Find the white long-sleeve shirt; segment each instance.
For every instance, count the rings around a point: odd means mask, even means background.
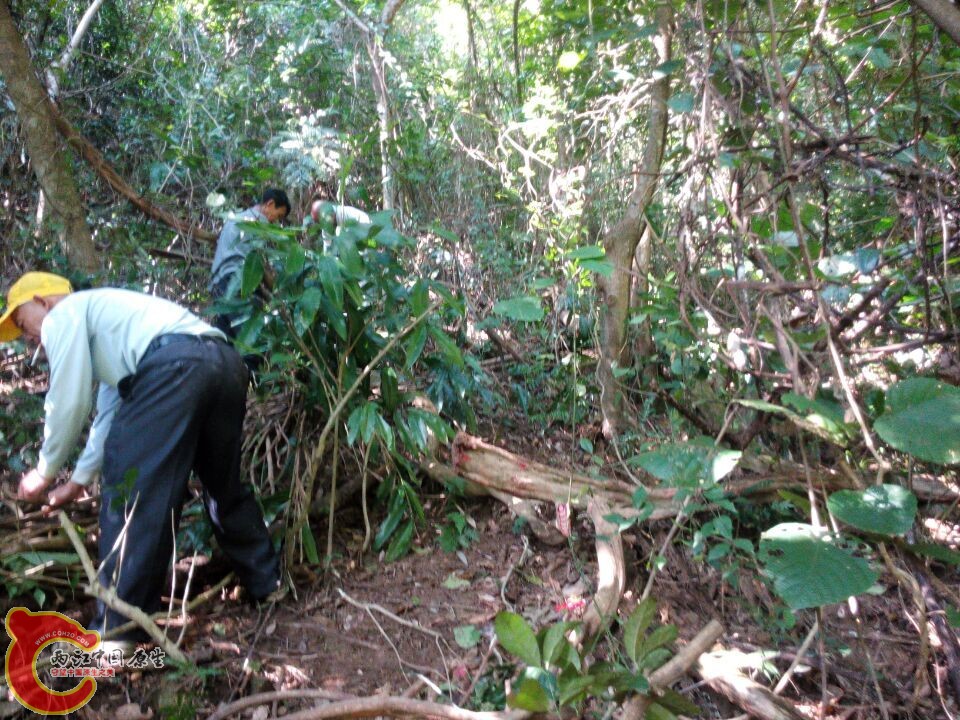
[[[182,307],[163,299],[127,290],[107,288],[74,293],[63,298],[45,317],[41,326],[41,339],[50,367],[50,382],[44,405],[45,414],[44,437],[37,469],[43,477],[53,478],[64,464],[90,414],[94,384],[99,384],[96,406],[97,412],[85,446],[71,478],[74,483],[86,486],[99,472],[103,461],[104,443],[121,399],[116,386],[122,379],[134,373],[150,342],[159,335],[176,333],[225,337],[222,333]]]

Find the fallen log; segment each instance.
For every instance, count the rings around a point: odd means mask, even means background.
[[[749,664],[743,653],[739,651],[722,650],[701,655],[693,669],[710,688],[726,697],[749,714],[763,720],[808,720],[789,701],[776,695],[772,691],[747,677],[740,669]]]
[[[462,432],[457,434],[451,447],[452,467],[432,460],[422,465],[426,473],[441,481],[459,478],[466,482],[468,491],[474,494],[497,494],[554,504],[567,503],[579,509],[586,509],[591,498],[600,497],[610,506],[612,512],[630,520],[641,512],[631,503],[638,486],[616,479],[591,477],[577,472],[558,469],[515,454]],[[808,480],[806,470],[800,465],[750,455],[741,461],[744,471],[741,476],[719,483],[728,496],[775,497],[780,490],[805,488]],[[647,503],[653,507],[647,519],[657,520],[677,516],[683,504],[681,498],[690,490],[667,487],[645,486]],[[922,499],[941,501],[960,499],[960,490],[941,482],[927,481],[913,485],[915,494]],[[853,481],[841,472],[811,467],[814,483],[829,491],[855,488]]]

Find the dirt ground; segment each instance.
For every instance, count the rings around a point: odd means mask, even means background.
[[[340,556],[330,570],[306,570],[296,578],[297,592],[272,608],[258,609],[244,603],[232,586],[193,612],[182,646],[201,666],[200,676],[164,671],[126,672],[116,679],[102,680],[93,701],[74,715],[81,718],[206,717],[221,703],[263,691],[317,688],[346,695],[390,694],[430,699],[445,691],[464,707],[490,709],[513,670],[511,658],[489,653],[497,611],[513,608],[536,626],[576,616],[568,608],[590,592],[595,567],[592,532],[583,521],[576,522],[569,547],[549,548],[517,531],[513,518],[498,503],[481,498],[460,505],[476,527],[479,539],[458,553],[440,551],[433,536],[420,535],[410,556],[389,564],[374,554],[360,555],[359,515],[348,508],[338,519]],[[889,577],[883,577],[884,594],[860,598],[861,644],[848,608],[839,605],[825,612],[829,719],[881,717],[865,651],[869,654],[891,717],[937,718],[949,716],[937,701],[936,687],[925,691],[912,711],[908,709],[919,650],[917,633],[904,609],[912,606]],[[748,653],[762,649],[796,651],[813,620],[813,613],[800,613],[792,631],[770,609],[776,606],[766,587],[751,572],[742,572],[737,590],[706,564],[690,562],[682,546],[673,545],[655,586],[660,622],[677,624],[682,641],[690,638],[713,617],[725,624],[724,646]],[[629,569],[628,588],[621,610],[628,612],[645,579],[644,563],[669,527],[669,522],[625,534]],[[677,687],[701,707],[701,718],[731,718],[743,712],[690,677]],[[801,672],[784,694],[792,699],[805,698],[812,718],[822,690],[819,667]],[[247,710],[237,716],[262,719],[309,707],[311,701],[290,701],[274,707]],[[193,581],[198,592],[219,580],[226,568],[214,563],[198,570]],[[469,625],[480,631],[468,649],[458,644],[454,630]],[[450,509],[439,496],[427,502],[427,513],[439,522]],[[946,684],[935,647],[930,682]],[[7,703],[2,717],[28,716],[25,710]],[[782,672],[792,659],[787,651],[773,662]],[[89,607],[63,609],[82,620]]]

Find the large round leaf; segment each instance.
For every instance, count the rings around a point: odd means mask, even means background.
[[[843,601],[849,597],[866,591],[877,580],[877,574],[866,561],[853,555],[845,549],[838,546],[828,537],[823,537],[810,525],[798,523],[783,523],[763,533],[760,543],[760,559],[764,563],[767,574],[773,579],[775,592],[793,609],[816,607]]]
[[[520,296],[496,302],[493,308],[495,314],[503,315],[514,321],[536,322],[541,320],[544,316],[544,312],[539,298],[534,296]]]
[[[943,464],[960,463],[960,389],[929,378],[911,378],[895,384],[888,391],[886,401],[888,411],[877,420],[874,427],[882,439],[895,448],[926,461]]]
[[[863,491],[844,490],[833,493],[828,499],[827,504],[833,514],[843,522],[865,531],[887,535],[903,535],[912,527],[917,510],[917,498],[912,492],[899,485],[886,484],[871,487]]]

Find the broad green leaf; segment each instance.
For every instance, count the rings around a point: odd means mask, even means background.
[[[301,527],[301,539],[306,557],[309,563],[316,565],[320,563],[319,555],[315,539],[308,522]]]
[[[391,499],[387,516],[381,525],[374,539],[374,549],[379,551],[393,533],[405,515],[406,507],[403,494],[396,491]]]
[[[558,660],[563,654],[569,642],[566,638],[567,633],[573,628],[581,624],[577,622],[559,622],[550,626],[544,631],[541,644],[542,650],[542,658],[544,665],[558,665]]]
[[[761,537],[759,558],[772,580],[777,594],[794,610],[832,604],[867,591],[879,576],[865,560],[854,556],[846,549],[836,545],[831,537],[819,535],[812,526],[800,523],[784,523],[767,530]]]
[[[427,327],[429,334],[436,344],[438,349],[448,364],[462,369],[465,365],[464,360],[459,348],[453,340],[440,328],[431,325]]]
[[[672,643],[677,639],[679,633],[675,625],[665,625],[657,628],[650,633],[640,644],[637,649],[636,654],[638,662],[642,662],[645,657],[654,650]]]
[[[756,410],[778,414],[787,418],[798,427],[833,443],[845,447],[848,441],[846,434],[839,435],[791,410],[762,400],[739,399],[734,401],[739,404]]]
[[[631,459],[630,463],[638,465],[656,477],[668,484],[685,487],[717,483],[737,466],[742,453],[716,447],[710,442],[668,443],[655,450]]]
[[[928,557],[946,563],[954,565],[960,565],[960,552],[934,543],[916,543],[911,545],[905,545],[904,547],[911,552],[922,557]]]
[[[576,675],[565,680],[562,676],[558,682],[559,688],[558,704],[562,707],[567,706],[582,699],[593,682],[593,678],[589,675],[584,676]]]
[[[883,440],[895,448],[925,461],[943,464],[960,464],[960,388],[928,378],[910,378],[896,384],[888,390],[886,400],[887,412],[876,421],[874,428]]]
[[[380,385],[384,406],[388,413],[394,412],[399,405],[401,398],[399,391],[399,382],[396,373],[393,368],[388,367],[383,370],[380,375],[381,381]]]
[[[422,322],[418,327],[413,330],[402,342],[406,358],[406,368],[410,370],[420,357],[425,346],[428,335],[426,326]]]
[[[612,262],[608,260],[584,260],[579,263],[585,270],[599,274],[605,277],[610,277],[614,270],[614,266]]]
[[[457,644],[464,649],[468,649],[477,645],[481,638],[481,633],[474,625],[465,625],[454,628],[454,638]]]
[[[414,524],[412,520],[408,520],[396,534],[391,541],[385,554],[385,562],[391,562],[396,561],[408,553],[411,545],[414,529]]]
[[[262,258],[259,252],[254,251],[248,254],[245,260],[241,277],[240,295],[245,298],[248,297],[259,287],[264,275],[264,267]]]
[[[677,720],[677,716],[663,706],[658,703],[653,703],[646,709],[646,720]]]
[[[293,244],[289,250],[286,257],[284,267],[286,275],[290,278],[295,278],[303,271],[306,261],[306,257],[305,252],[302,246],[298,244]]]
[[[297,333],[302,336],[312,326],[322,302],[322,291],[316,287],[308,287],[298,301],[294,313],[294,325]]]
[[[677,71],[682,68],[684,64],[682,60],[670,60],[663,63],[654,68],[653,73],[654,79],[659,79],[667,76]]]
[[[546,712],[551,708],[551,699],[542,679],[544,671],[536,667],[526,667],[507,698],[507,703],[510,707],[539,713]]]
[[[498,640],[504,649],[528,665],[540,667],[542,663],[540,651],[535,634],[525,620],[518,614],[512,612],[502,611],[495,617],[495,629]]]
[[[952,606],[948,606],[945,610],[945,614],[951,627],[956,628],[960,628],[960,610]]]
[[[343,312],[343,301],[344,283],[339,264],[335,258],[328,256],[321,256],[317,262],[317,268],[321,284],[331,304],[339,311]]]
[[[679,113],[690,113],[694,108],[694,96],[690,93],[683,92],[672,96],[668,101],[668,107],[673,111]]]
[[[601,260],[605,258],[605,250],[601,247],[597,245],[588,245],[579,247],[567,253],[567,258],[574,260]]]
[[[656,702],[673,713],[689,716],[694,716],[700,714],[700,709],[682,695],[675,691],[668,688],[659,693]]]
[[[864,531],[888,535],[902,535],[912,528],[917,511],[917,498],[913,493],[900,485],[885,484],[871,487],[863,491],[843,490],[833,493],[828,499],[827,504],[833,514],[842,521]]]
[[[544,316],[544,312],[539,298],[531,296],[521,296],[497,302],[493,308],[493,312],[507,317],[512,320],[527,322],[536,322],[541,320]]]
[[[624,625],[623,642],[628,656],[634,663],[638,662],[637,652],[644,635],[653,619],[656,608],[656,600],[648,598],[636,606]]]
[[[410,300],[411,314],[416,317],[424,313],[429,306],[429,295],[427,287],[423,282],[418,280],[414,286],[410,294]]]

